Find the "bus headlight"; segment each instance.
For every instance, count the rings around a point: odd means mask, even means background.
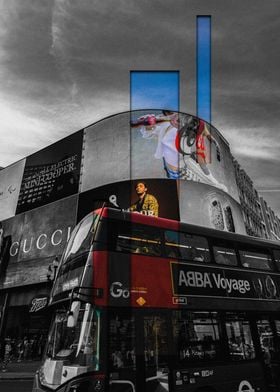
[[[94,391],[99,392],[102,390],[102,385],[101,380],[96,380],[95,383],[94,387]]]

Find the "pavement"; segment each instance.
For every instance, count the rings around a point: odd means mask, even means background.
[[[37,371],[41,364],[41,361],[24,361],[22,362],[9,362],[6,368],[6,371],[2,371],[2,363],[0,363],[0,381],[3,380],[16,380],[20,379],[29,380],[33,379],[36,371]]]

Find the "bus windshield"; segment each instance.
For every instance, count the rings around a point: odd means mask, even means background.
[[[67,292],[80,284],[84,267],[87,261],[87,259],[93,240],[98,220],[98,215],[91,213],[84,218],[74,229],[71,235],[61,261],[60,267],[58,271],[56,280],[53,289],[53,295],[55,296],[62,293]]]
[[[97,221],[97,215],[93,214],[89,214],[77,225],[72,233],[67,245],[66,249],[64,253],[62,262],[63,264],[67,263],[78,255],[84,252],[89,251],[92,241],[95,228],[95,224]]]
[[[77,318],[74,327],[67,326],[68,312],[59,310],[56,313],[48,339],[45,354],[45,358],[41,373],[41,382],[48,385],[56,386],[64,382],[75,375],[90,371],[99,370],[99,347],[100,325],[100,313],[90,303],[82,304],[77,314]],[[56,367],[55,372],[52,366]]]

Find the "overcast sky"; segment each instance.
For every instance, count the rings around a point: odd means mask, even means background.
[[[279,115],[280,89],[280,0],[140,0],[0,0],[0,136],[0,166],[6,166],[104,117],[130,109],[129,82],[130,70],[180,70],[180,111],[196,114],[195,61],[196,15],[212,15],[212,123],[228,139],[233,154],[253,180],[256,187],[276,212],[280,216],[280,195],[279,154],[280,144]]]

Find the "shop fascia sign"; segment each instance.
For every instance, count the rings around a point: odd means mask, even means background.
[[[38,250],[42,250],[47,247],[55,247],[60,245],[63,241],[67,242],[70,237],[72,227],[70,225],[67,229],[66,238],[64,233],[65,229],[57,229],[50,234],[42,233],[35,237],[33,236],[29,238],[25,238],[20,241],[14,241],[11,245],[9,253],[11,257],[16,256],[19,252],[20,249],[23,253],[23,254],[27,254],[31,252],[34,248]]]
[[[39,311],[45,308],[48,304],[49,300],[49,296],[45,295],[40,295],[42,296],[35,297],[32,299],[29,310],[29,313],[34,313]]]

